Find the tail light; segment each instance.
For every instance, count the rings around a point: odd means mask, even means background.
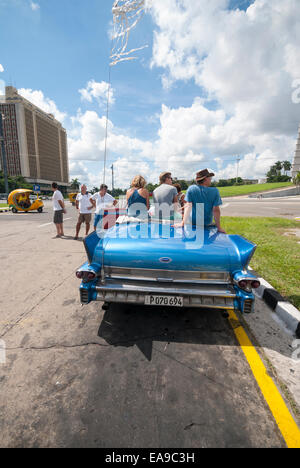
[[[238,282],[238,286],[242,289],[245,290],[256,289],[260,287],[260,281],[256,280],[252,280],[244,279]]]
[[[242,289],[247,289],[248,285],[248,281],[244,280],[242,280],[238,282],[238,286]]]
[[[76,277],[79,279],[81,279],[85,282],[93,281],[96,277],[96,273],[95,273],[91,271],[77,271],[76,273]]]
[[[84,276],[85,279],[86,277],[87,281],[91,281],[95,279],[96,275],[94,272],[87,272]]]
[[[260,287],[260,281],[256,280],[255,280],[251,282],[251,287],[254,289],[256,289]]]

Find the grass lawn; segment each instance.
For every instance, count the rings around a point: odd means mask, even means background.
[[[0,208],[4,208],[8,207],[8,204],[4,203],[0,203]]]
[[[257,192],[269,191],[274,189],[288,187],[293,186],[292,182],[284,182],[280,183],[267,183],[263,184],[243,185],[239,186],[221,187],[217,187],[220,193],[221,197],[229,197],[236,196],[245,195]],[[186,193],[185,189],[182,193]]]
[[[227,187],[218,187],[221,197],[227,197],[243,195],[251,194],[252,193],[266,191],[284,187],[288,187],[293,185],[290,181],[285,183],[271,183],[259,184],[247,185]]]
[[[300,243],[300,239],[294,235],[288,236],[282,235],[291,229],[300,229],[300,222],[279,218],[252,218],[222,217],[222,225],[228,234],[238,234],[243,236],[257,244],[257,249],[250,264],[253,269],[299,309],[300,309]]]

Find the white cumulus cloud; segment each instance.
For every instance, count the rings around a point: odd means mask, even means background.
[[[163,109],[161,118],[160,147],[167,154],[166,142],[169,135],[171,148],[183,155],[191,151],[198,153],[204,152],[206,159],[211,157],[224,159],[229,155],[242,154],[246,160],[239,165],[248,177],[262,175],[274,159],[292,159],[299,122],[299,108],[292,99],[293,86],[300,77],[300,57],[299,52],[300,30],[300,2],[296,0],[255,0],[246,11],[228,9],[229,2],[225,0],[198,0],[194,2],[187,0],[153,0],[151,12],[156,26],[153,49],[152,66],[164,69],[163,83],[167,88],[179,80],[186,81],[191,80],[200,87],[206,98],[217,102],[218,111],[205,111],[208,102],[196,102],[188,109]],[[250,155],[252,159],[251,174],[247,173]],[[231,177],[234,166],[229,165],[226,172]]]
[[[107,102],[108,92],[108,88],[109,84],[105,81],[99,82],[94,81],[96,80],[90,80],[87,84],[85,88],[79,90],[81,97],[82,101],[86,101],[90,103],[95,99],[99,104],[100,106],[104,106]],[[115,101],[114,94],[114,89],[110,88],[109,98],[110,100],[110,104],[113,105]]]
[[[0,73],[3,72],[4,72],[4,68],[0,62]]]
[[[22,88],[17,91],[24,97],[24,98],[31,102],[35,105],[43,110],[44,112],[53,114],[58,121],[63,122],[67,114],[59,111],[55,102],[44,95],[44,93],[40,90],[35,90]]]

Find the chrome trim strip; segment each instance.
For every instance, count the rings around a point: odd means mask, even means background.
[[[190,282],[192,281],[200,284],[210,282],[214,284],[226,284],[231,281],[230,273],[226,272],[194,271],[175,270],[131,268],[113,267],[105,266],[104,272],[106,277],[113,279],[131,280],[140,281],[147,280],[145,281],[174,282]]]
[[[99,282],[95,288],[98,293],[104,291],[112,291],[124,293],[143,294],[143,295],[147,294],[176,295],[189,295],[213,297],[235,298],[236,294],[234,288],[230,285],[210,285],[208,284],[204,285],[188,284],[184,287],[180,286],[176,287],[176,285],[168,283],[156,284],[155,285],[145,281],[139,281],[138,284],[130,281],[120,283],[113,280],[108,280],[103,284]]]

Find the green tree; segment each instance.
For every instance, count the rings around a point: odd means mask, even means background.
[[[74,179],[72,179],[70,185],[70,187],[74,190],[79,190],[80,184],[79,180],[76,178]]]
[[[153,192],[158,186],[158,184],[156,184],[149,183],[146,187],[149,192],[149,193],[153,193]]]
[[[217,185],[219,187],[226,187],[230,185],[230,182],[228,180],[224,179],[220,179]]]
[[[287,172],[291,170],[292,165],[290,161],[285,161],[281,164],[283,164],[283,168],[285,172],[285,174],[286,176]]]
[[[270,169],[266,175],[267,179],[267,182],[270,183],[274,182],[276,180],[273,180],[277,177],[277,173],[275,165],[274,165],[270,167]]]
[[[27,183],[23,176],[18,176],[16,177],[8,177],[8,180],[9,192],[21,188],[25,189],[32,190],[33,186],[31,184]],[[0,193],[5,193],[4,175],[2,171],[0,171]]]
[[[278,177],[279,176],[281,175],[281,171],[283,167],[283,163],[281,161],[277,161],[274,166],[277,172]]]

